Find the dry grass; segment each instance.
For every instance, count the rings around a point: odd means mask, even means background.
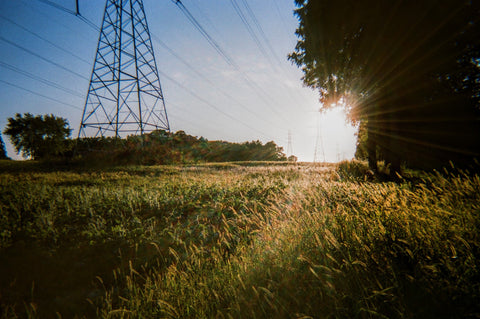
[[[60,264],[57,270],[70,268],[77,271],[64,276],[82,278],[83,285],[72,279],[69,284],[59,287],[40,281],[32,291],[26,290],[28,279],[23,283],[25,292],[5,293],[5,275],[1,281],[3,316],[46,317],[58,310],[64,316],[115,318],[464,318],[479,316],[480,284],[479,267],[480,177],[463,174],[450,175],[426,174],[404,183],[370,182],[364,176],[366,169],[362,163],[344,163],[339,166],[305,165],[245,165],[231,164],[182,167],[130,167],[108,172],[65,172],[4,174],[0,175],[2,222],[0,259],[7,257],[14,262],[21,262],[21,258],[14,259],[11,254],[21,246],[35,258],[42,258],[42,252],[49,250],[52,264]],[[47,302],[41,292],[52,294],[76,290],[78,295]]]

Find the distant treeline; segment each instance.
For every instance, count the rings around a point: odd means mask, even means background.
[[[282,147],[277,146],[273,141],[265,143],[258,141],[235,143],[223,141],[209,141],[202,137],[198,138],[187,134],[183,131],[173,133],[162,130],[158,130],[141,136],[129,136],[122,139],[109,137],[103,138],[89,138],[71,139],[66,141],[68,150],[60,156],[64,158],[71,158],[76,161],[89,163],[93,162],[113,164],[127,164],[144,165],[190,163],[207,162],[246,161],[285,161],[286,157]]]

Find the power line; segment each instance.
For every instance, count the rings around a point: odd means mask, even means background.
[[[83,16],[79,14],[78,13],[77,17],[93,29],[97,31],[98,32],[100,32],[100,28],[94,23],[90,20]]]
[[[73,15],[77,15],[77,12],[76,12],[58,4],[54,2],[47,0],[36,0],[38,1],[51,6],[65,12]]]
[[[287,26],[283,17],[279,6],[277,2],[279,0],[272,0],[273,3],[277,12],[281,22],[284,28],[285,33],[288,35],[290,35],[289,31],[288,30]]]
[[[203,75],[189,63],[178,54],[157,36],[151,32],[151,36],[155,42],[156,42],[186,66],[192,71],[199,77],[211,85],[217,90],[224,96],[233,101],[238,105],[255,117],[261,119],[267,123],[276,127],[278,126],[276,124],[265,119],[254,112],[234,98],[229,94],[220,89],[207,77]],[[82,16],[78,16],[81,19],[94,29],[100,32],[100,30],[94,23],[87,19]],[[201,29],[204,30],[204,28]]]
[[[192,121],[186,120],[184,116],[180,116],[175,114],[172,114],[170,111],[169,116],[169,118],[173,118],[178,120],[176,121],[183,122],[189,124],[194,127],[196,127],[201,130],[204,130],[206,127],[199,126],[198,124]],[[215,133],[219,134],[224,134],[224,132],[217,129],[216,128],[208,127],[208,130],[212,130],[216,132]],[[171,103],[168,104],[172,105]]]
[[[284,69],[280,67],[281,63],[274,51],[257,19],[250,6],[244,1],[244,5],[247,9],[247,11],[251,17],[260,33],[264,39],[264,41],[267,45],[271,54],[276,60],[277,64],[274,63],[266,51],[260,40],[257,36],[240,7],[237,0],[230,0],[230,1],[236,12],[239,17],[264,57],[268,61],[271,66],[273,70],[281,72],[287,80],[288,77]],[[292,102],[297,103],[297,101],[291,92],[290,88],[287,87],[283,81],[277,81],[284,87]]]
[[[53,17],[49,14],[42,11],[37,8],[32,8],[31,3],[26,3],[26,0],[14,0],[17,1],[23,6],[35,14],[42,16],[47,19],[48,19],[48,21],[56,24],[64,29],[71,31],[72,33],[76,33],[76,36],[81,37],[85,40],[89,41],[92,37],[87,37],[83,32],[78,34],[77,29],[73,29],[71,26],[59,21]]]
[[[274,69],[281,71],[286,79],[288,76],[284,69],[279,65],[283,64],[276,54],[274,49],[264,31],[261,25],[254,12],[246,0],[241,0],[246,10],[257,29],[259,33],[263,39],[268,48],[270,53],[274,58],[277,63],[278,69],[269,58],[267,58]],[[290,89],[282,82],[282,84],[285,88],[293,102],[298,102],[292,94]],[[279,11],[278,5],[279,4],[275,3],[278,11]],[[230,0],[235,2],[237,0]],[[305,100],[304,96],[301,98]]]
[[[172,49],[169,47],[161,40],[155,35],[151,33],[152,38],[172,55],[176,58],[192,71],[200,78],[209,84],[222,95],[228,99],[234,102],[242,108],[248,112],[256,118],[258,118],[272,126],[277,128],[277,124],[270,121],[261,116],[260,116],[242,103],[226,92],[217,86],[207,77],[199,72],[188,62],[180,56]]]
[[[204,99],[188,88],[161,71],[158,71],[163,77],[169,80],[175,84],[176,85],[183,89],[191,95],[218,112],[231,119],[242,124],[243,125],[251,129],[256,131],[261,134],[267,137],[272,138],[272,137],[267,134],[264,133],[244,122],[236,118]]]
[[[100,35],[97,44],[97,51],[79,131],[79,137],[94,134],[94,136],[115,133],[115,138],[125,133],[138,133],[143,134],[150,131],[159,129],[170,130],[165,102],[159,79],[154,51],[152,44],[145,11],[142,0],[132,0],[128,1],[120,0],[106,2]]]
[[[201,129],[205,129],[208,127],[202,126],[204,125],[199,125],[200,121],[190,121],[183,115],[179,115],[175,114],[175,111],[178,110],[186,112],[190,115],[192,115],[190,110],[188,110],[182,106],[178,105],[179,104],[169,102],[169,106],[173,106],[174,107],[170,109],[169,115],[169,119],[171,117],[178,119],[176,120],[180,122],[188,123],[193,126]],[[225,132],[220,130],[216,128],[218,123],[212,123],[217,125],[213,126],[209,125],[207,130],[214,131],[220,135],[224,134]],[[205,124],[205,121],[200,122]]]
[[[30,93],[44,98],[47,99],[51,100],[60,104],[68,106],[76,109],[82,111],[82,109],[72,104],[67,103],[51,97],[45,95],[31,90],[23,87],[4,80],[0,79],[0,82],[16,88]]]
[[[53,82],[28,72],[6,63],[0,61],[0,66],[1,66],[15,72],[23,75],[34,80],[38,81],[47,85],[63,91],[69,94],[82,98],[84,98],[84,95]]]
[[[184,5],[180,0],[170,0],[177,5],[187,18],[217,52],[225,61],[239,73],[244,81],[265,103],[275,114],[285,122],[289,122],[275,107],[271,106],[271,102],[273,99],[260,87],[244,73],[231,57],[226,54],[226,53],[220,46],[209,34],[201,25],[198,21],[190,12]]]
[[[235,11],[240,18],[243,24],[254,41],[259,49],[267,60],[273,65],[273,64],[265,49],[256,35],[247,19],[243,13],[236,0],[229,0],[232,5]]]
[[[100,31],[100,29],[96,26],[97,25],[82,15],[80,14],[79,9],[78,0],[76,0],[76,11],[74,11],[48,0],[36,0],[38,1],[51,6],[67,13],[73,15],[77,17],[88,25],[92,28],[98,31]]]
[[[292,137],[291,131],[289,129],[288,134],[287,151],[286,153],[287,157],[293,156],[293,152]]]
[[[0,14],[0,19],[1,19],[5,20],[21,29],[30,34],[48,43],[54,47],[72,56],[85,63],[90,64],[90,62],[72,52],[61,47],[49,40],[41,36],[37,33],[28,29],[12,20]]]
[[[179,0],[177,4],[189,19],[214,47],[221,56],[225,58],[230,65],[237,69],[240,69],[221,48],[200,24]],[[202,78],[207,80],[210,84],[215,85],[208,78],[202,75],[192,66],[172,50],[162,41],[154,35],[152,35],[155,41],[159,43],[163,47],[186,65]],[[56,5],[50,1],[46,0],[38,0],[73,15],[77,16],[94,30],[100,31],[100,29],[92,22],[86,18],[72,11],[60,6]],[[262,132],[224,112],[192,92],[188,90],[194,96],[203,102],[208,104],[221,113],[230,118],[238,121],[250,128],[255,130],[265,136],[269,136]],[[1,37],[0,39],[25,51],[36,56],[65,70],[67,69],[54,62],[40,56],[29,50]],[[237,102],[239,104],[250,113],[256,117],[260,117],[259,116],[244,106]],[[228,98],[234,100],[231,96],[224,92],[220,92]],[[162,75],[170,79],[170,80],[180,86],[180,84],[162,73]],[[75,73],[77,76],[81,76],[79,74]],[[82,76],[83,79],[88,79]],[[73,72],[70,69],[69,72]],[[183,86],[184,89],[187,89]]]
[[[267,53],[264,47],[251,26],[240,7],[238,4],[237,0],[230,0],[235,10],[241,19],[251,36],[254,40],[257,46],[267,60],[271,66],[274,71],[280,71],[287,80],[288,76],[285,71],[281,66],[282,63],[276,54],[263,29],[252,9],[246,1],[247,0],[242,0],[243,5],[254,24],[259,33],[263,39],[263,41],[267,46],[271,55],[272,55],[276,62],[276,65]],[[294,103],[298,103],[291,91],[289,87],[287,87],[283,81],[278,81],[285,89],[290,98]],[[303,96],[301,97],[305,100]]]
[[[234,67],[235,69],[239,70],[238,66],[223,50],[201,25],[183,4],[180,0],[177,0],[175,3],[182,11],[197,29],[207,40],[221,56],[225,59],[227,63]],[[226,116],[230,118],[238,121],[242,124],[260,133],[265,136],[269,136],[262,132],[261,132],[247,124],[222,111],[199,96],[171,78],[167,76],[162,72],[159,72],[165,77],[185,89],[194,96]],[[197,71],[187,62],[183,59],[171,49],[162,41],[154,35],[152,36],[156,42],[157,42],[173,55],[181,61],[191,69],[198,75],[214,86],[216,86],[209,79],[202,75]],[[58,8],[70,14],[72,14],[78,17],[97,32],[101,30],[91,21],[79,14],[59,6],[56,6],[48,0],[38,0]],[[244,106],[237,102],[239,104],[246,110],[256,117],[259,116]],[[224,92],[221,92],[228,98],[234,100],[231,96]]]
[[[169,80],[175,84],[183,89],[191,95],[218,112],[231,119],[261,134],[266,137],[271,138],[273,138],[272,137],[265,133],[260,131],[256,128],[227,113],[222,110],[208,101],[204,99],[188,88],[180,83],[161,71],[158,71],[162,76],[163,77]]]
[[[223,95],[231,100],[235,102],[247,111],[253,115],[262,119],[268,123],[272,125],[272,122],[267,121],[258,115],[236,100],[229,94],[217,88],[213,82],[208,78],[200,73],[190,64],[167,45],[158,37],[155,34],[151,33],[151,37],[159,44],[171,54],[184,64],[198,76],[210,84],[216,89]],[[100,32],[100,29],[92,22],[86,18],[80,15],[79,18],[90,26],[94,29]]]
[[[321,132],[320,121],[320,113],[318,113],[317,116],[317,126],[315,143],[314,152],[314,159],[313,161],[314,163],[318,161],[318,156],[319,156],[318,151],[319,141],[323,157],[323,162],[326,162],[325,151],[324,152],[323,136]]]
[[[213,38],[208,33],[196,19],[188,10],[181,1],[172,0],[184,13],[190,21],[207,40],[226,61],[230,65],[242,74],[247,84],[256,91],[261,90],[258,86],[255,86],[251,80],[243,73],[233,59],[231,59],[228,55]],[[17,44],[2,37],[0,37],[1,40],[39,58],[64,70],[82,78],[88,80],[87,78],[69,69],[64,67],[59,64],[41,56]],[[68,13],[76,16],[93,29],[98,31],[100,30],[93,22],[73,11],[47,0],[37,0],[39,1]],[[198,75],[204,79],[208,79],[202,75],[172,50],[170,48],[169,52],[178,58],[191,69]],[[22,28],[23,29],[46,41],[65,52],[69,51],[59,47],[29,30]],[[240,105],[254,116],[258,117],[258,115],[236,101]],[[220,92],[224,95],[233,100],[232,97],[224,92]],[[222,111],[220,112],[231,118],[236,119]],[[283,118],[275,109],[273,109],[277,114]],[[207,81],[213,85],[215,85],[209,80]],[[168,51],[169,48],[164,44]],[[73,56],[75,56],[73,53],[69,52]],[[264,53],[267,52],[263,49]],[[264,91],[263,94],[267,95]],[[241,123],[245,125],[247,123]],[[22,27],[17,24],[17,26]],[[254,35],[253,31],[250,27]]]
[[[257,86],[253,85],[253,81],[241,71],[238,65],[234,61],[209,34],[198,21],[183,4],[180,0],[172,0],[181,10],[188,19],[201,34],[206,38],[209,43],[222,57],[228,64],[241,73],[247,85],[253,89],[258,93],[259,88],[265,95],[269,96]],[[152,38],[163,47],[199,76],[215,87],[215,86],[209,79],[202,75],[192,66],[188,63],[156,36],[152,33]],[[91,21],[81,15],[74,14],[77,16],[88,25],[99,32],[101,30]],[[257,117],[259,116],[234,99],[228,94],[222,91],[221,92],[222,94],[235,102],[250,113]],[[280,113],[273,108],[270,108],[284,120],[287,121]],[[264,97],[259,95],[268,105],[270,103]],[[276,125],[260,117],[261,118],[268,123],[276,127]],[[66,11],[71,14],[74,13]]]
[[[278,69],[282,72],[285,77],[288,78],[288,76],[285,71],[280,65],[282,65],[282,61],[279,58],[264,31],[257,17],[252,9],[246,0],[241,0],[246,10],[266,45],[270,53],[274,58],[278,65]],[[281,84],[286,88],[289,95],[292,100],[296,102],[296,100],[291,93],[287,86],[283,83]],[[280,14],[280,10],[277,3],[274,1],[275,5],[278,13],[281,21],[285,24]],[[269,60],[274,69],[277,69],[274,64]],[[301,97],[305,100],[304,96]],[[237,0],[230,0],[233,1]]]
[[[181,0],[172,0],[187,18],[202,35],[215,50],[227,63],[236,69],[239,69],[239,67],[210,35],[184,5]]]
[[[275,53],[266,35],[257,18],[253,11],[246,0],[242,0],[242,2],[247,11],[247,12],[250,16],[261,36],[264,40],[272,55],[279,64],[281,63],[278,57]]]
[[[205,22],[211,29],[213,31],[218,35],[221,35],[222,31],[213,21],[207,13],[202,9],[202,5],[204,5],[206,1],[198,0],[189,0],[189,4],[193,6],[195,10]]]
[[[214,85],[212,81],[208,78],[200,73],[188,62],[172,49],[158,37],[154,34],[151,31],[151,36],[154,40],[156,42],[166,50],[173,56],[176,58],[192,71],[199,77],[205,81],[212,85]]]
[[[34,56],[42,60],[74,75],[88,81],[89,79],[82,75],[57,63],[38,54],[14,42],[7,39],[2,36],[0,36],[0,40],[9,44],[17,48]]]

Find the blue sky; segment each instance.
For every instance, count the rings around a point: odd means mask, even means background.
[[[203,136],[210,140],[225,140],[235,142],[258,140],[265,142],[272,140],[287,150],[288,132],[291,131],[293,152],[301,161],[313,161],[317,131],[320,135],[317,159],[331,161],[353,158],[355,145],[354,128],[347,124],[343,114],[340,110],[319,114],[318,93],[302,86],[300,70],[285,59],[296,44],[295,30],[298,20],[293,16],[294,0],[247,0],[261,28],[257,28],[241,0],[237,0],[257,37],[261,40],[263,31],[271,47],[265,45],[266,57],[261,51],[235,11],[231,0],[182,0],[185,6],[238,66],[241,72],[228,65],[200,34],[171,0],[143,0],[151,33],[165,44],[168,48],[154,40],[156,59],[172,131],[183,130],[190,135]],[[93,65],[99,33],[79,18],[37,0],[0,0],[0,127],[3,132],[8,119],[16,113],[51,114],[67,118],[73,131],[72,136],[77,135]],[[100,27],[105,4],[105,0],[79,0],[81,15]],[[74,10],[76,0],[50,0],[68,9]],[[19,158],[5,137],[9,157]],[[253,90],[246,82],[242,73],[250,79],[257,90]],[[229,116],[220,113],[215,108],[220,109]]]

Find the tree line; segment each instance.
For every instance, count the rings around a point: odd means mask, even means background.
[[[70,139],[71,130],[67,120],[53,115],[33,115],[29,113],[24,113],[8,119],[8,123],[4,132],[10,139],[17,152],[28,158],[36,160],[69,160],[82,163],[136,164],[141,165],[238,161],[282,161],[287,160],[282,147],[277,146],[273,141],[265,143],[258,141],[235,143],[223,141],[209,141],[202,137],[198,138],[187,134],[183,131],[178,131],[174,133],[161,130],[138,136],[134,135],[123,138],[106,137]]]
[[[357,156],[368,159],[370,168],[377,169],[377,161],[384,160],[394,174],[400,172],[402,165],[418,168],[437,168],[451,161],[460,166],[468,166],[480,153],[480,2],[463,0],[335,0],[296,0],[299,23],[296,33],[299,38],[294,52],[288,57],[304,71],[304,84],[319,91],[324,110],[341,104],[345,107],[352,121],[359,124]]]

